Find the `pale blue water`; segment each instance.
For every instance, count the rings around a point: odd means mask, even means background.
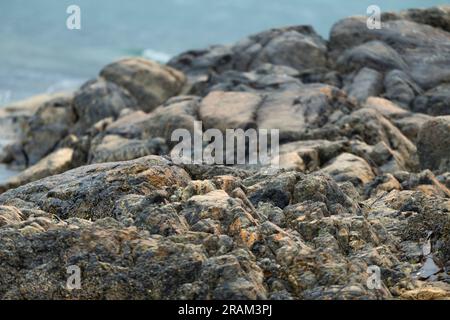
[[[144,54],[162,60],[188,49],[200,48],[213,44],[234,42],[247,35],[270,28],[298,24],[311,24],[322,36],[327,37],[330,27],[339,19],[348,15],[365,14],[368,5],[375,3],[384,11],[397,10],[412,7],[426,7],[450,2],[435,0],[408,1],[376,0],[275,0],[111,0],[0,0],[0,104],[30,96],[38,93],[71,88],[96,75],[102,66],[123,56]],[[66,28],[67,8],[71,4],[81,6],[82,31],[71,31]]]

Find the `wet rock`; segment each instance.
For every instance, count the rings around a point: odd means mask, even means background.
[[[151,111],[171,97],[180,93],[185,83],[185,76],[180,72],[172,68],[158,64],[152,61],[139,58],[127,58],[111,64],[107,66],[100,72],[100,76],[109,81],[125,89],[136,99],[138,107],[147,112]]]
[[[437,117],[426,122],[422,127],[419,133],[417,145],[420,164],[423,169],[429,169],[441,172],[450,171],[450,117],[446,116],[447,117]]]

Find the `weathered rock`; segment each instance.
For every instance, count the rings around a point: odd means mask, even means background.
[[[59,141],[65,137],[71,129],[76,120],[72,107],[72,95],[66,95],[68,96],[58,97],[46,102],[40,106],[34,115],[29,119],[25,129],[24,139],[20,142],[27,159],[27,165],[33,165],[51,152],[55,148]]]
[[[345,68],[345,62],[350,62],[353,58],[359,63],[368,63],[371,68],[387,71],[394,69],[402,70],[406,73],[419,85],[426,90],[436,86],[442,82],[448,81],[450,74],[449,64],[450,54],[450,37],[448,32],[425,25],[405,20],[395,20],[382,23],[382,28],[371,30],[366,27],[366,17],[350,17],[342,20],[335,24],[331,30],[329,47],[330,51],[330,59],[335,60],[345,51],[349,50],[342,59],[342,64]]]
[[[378,163],[380,166],[387,161],[394,160],[398,169],[405,168],[415,168],[417,165],[416,147],[394,125],[375,110],[367,108],[363,108],[354,112],[348,116],[342,118],[339,122],[340,127],[343,134],[349,137],[358,137],[370,145],[381,147],[377,153],[381,152],[386,155]]]
[[[113,118],[117,118],[122,110],[128,108],[137,108],[136,103],[133,97],[125,90],[113,83],[105,81],[100,79],[89,82],[83,85],[74,96],[73,107],[78,120],[74,130],[76,132],[84,132],[100,120],[111,117]]]
[[[345,115],[350,113],[357,108],[353,101],[349,100],[344,92],[335,87],[319,84],[307,85],[296,91],[289,91],[280,93],[268,94],[263,103],[260,107],[257,114],[257,123],[259,128],[266,129],[279,129],[280,142],[288,142],[298,140],[307,137],[308,131],[318,130],[326,124],[331,124],[337,121]]]
[[[372,181],[375,176],[369,164],[363,159],[354,155],[347,153],[343,153],[336,158],[331,161],[328,165],[321,169],[322,172],[327,174],[331,176],[338,182],[343,182],[348,181],[352,183],[356,186],[362,186]]]
[[[369,97],[373,96],[377,96],[381,93],[382,87],[382,74],[381,74],[375,70],[365,67],[360,69],[353,79],[351,84],[347,87],[343,88],[348,92],[349,96],[356,98],[360,102],[364,102]]]
[[[33,203],[33,207],[49,212],[63,218],[72,217],[95,219],[112,216],[115,202],[124,195],[131,194],[147,195],[162,190],[169,192],[169,188],[173,189],[185,185],[190,179],[188,175],[183,169],[171,166],[170,162],[154,155],[127,162],[96,164],[75,169],[56,176],[49,177],[9,191],[0,195],[0,203],[5,204],[16,201],[20,199],[26,202]]]
[[[419,112],[435,116],[450,115],[450,84],[443,84],[426,92],[422,95],[416,98],[414,101],[412,109],[416,112]]]
[[[409,107],[411,103],[417,95],[421,93],[422,91],[410,78],[405,72],[398,70],[392,70],[385,75],[384,84],[385,93],[384,96],[388,99],[397,103],[402,106]]]
[[[39,162],[25,170],[5,183],[0,185],[0,192],[3,192],[9,189],[17,187],[28,183],[34,181],[50,176],[62,173],[72,168],[74,164],[74,150],[67,148],[63,148],[57,150],[40,160]]]
[[[127,58],[111,64],[107,66],[100,72],[100,76],[124,88],[136,99],[138,108],[147,112],[151,111],[171,97],[180,93],[185,83],[185,76],[180,72],[172,68],[158,64],[154,62],[140,58]]]
[[[326,204],[327,208],[332,214],[347,213],[353,213],[355,214],[359,212],[359,208],[357,204],[352,201],[346,194],[344,194],[335,181],[327,175],[315,173],[311,175],[303,177],[296,185],[293,194],[293,202],[296,203],[307,201],[321,202]]]
[[[337,67],[344,72],[354,71],[366,67],[383,72],[394,69],[403,70],[407,70],[408,67],[402,57],[392,48],[388,45],[380,41],[370,41],[347,50],[337,59]]]
[[[441,172],[450,171],[450,116],[445,116],[441,117],[437,117],[426,122],[422,127],[419,133],[417,145],[419,158],[422,169],[429,169]]]
[[[397,20],[402,19],[414,21],[418,23],[425,24],[450,32],[450,5],[441,5],[435,7],[420,9],[410,9],[397,13],[391,12],[387,12],[382,14],[382,20]]]
[[[157,138],[146,140],[128,139],[115,135],[107,135],[102,138],[100,142],[91,148],[88,163],[95,163],[110,162],[131,160],[150,155],[162,155],[168,153],[168,148],[163,138]]]
[[[231,93],[216,91],[211,93],[203,99],[199,109],[199,115],[205,129],[209,129],[211,128],[218,129],[225,133],[227,129],[236,129],[240,128],[244,130],[251,128],[256,128],[256,122],[257,112],[260,106],[264,101],[262,97],[258,95],[250,93],[239,93],[235,92]]]
[[[107,66],[98,79],[87,83],[73,95],[61,95],[19,104],[0,112],[0,130],[12,144],[1,161],[32,165],[6,187],[13,188],[0,195],[0,299],[441,299],[449,297],[450,243],[449,120],[445,117],[430,117],[448,112],[449,41],[447,7],[384,13],[382,30],[368,30],[365,16],[345,19],[335,25],[328,44],[309,27],[301,26],[269,30],[249,37],[236,44],[186,52],[169,63],[187,74],[189,84],[180,72],[142,59],[126,59]],[[192,133],[194,121],[203,121],[203,129],[280,129],[280,168],[199,164],[176,165],[167,158],[148,154],[166,154],[179,141],[170,141],[175,129],[186,129]],[[83,290],[67,290],[68,266],[80,267]],[[378,266],[381,272],[381,289],[368,289],[369,267]],[[422,167],[433,169],[420,171],[415,140]],[[176,96],[185,92],[196,96]]]

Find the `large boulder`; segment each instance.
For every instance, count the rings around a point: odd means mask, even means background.
[[[76,116],[72,107],[73,96],[70,94],[62,97],[57,97],[46,102],[40,106],[36,112],[28,121],[25,128],[23,140],[21,142],[22,148],[28,161],[26,165],[33,165],[54,150],[57,145],[70,131],[76,121]]]
[[[18,202],[31,203],[33,208],[43,210],[63,218],[72,217],[84,218],[93,220],[106,217],[112,217],[116,202],[120,197],[130,194],[150,195],[160,192],[174,192],[175,188],[185,186],[190,179],[189,175],[182,169],[174,166],[168,160],[155,156],[150,156],[127,162],[121,162],[91,165],[77,168],[59,175],[52,176],[3,193],[0,197],[0,203],[6,205]]]
[[[253,35],[242,40],[232,46],[214,46],[205,50],[189,51],[182,54],[172,59],[168,64],[184,72],[198,81],[205,77],[209,73],[221,73],[228,70],[249,71],[268,63],[276,65],[286,66],[298,70],[304,71],[310,69],[321,69],[326,67],[327,63],[327,49],[326,42],[309,26],[295,26],[285,28],[273,29]]]
[[[398,69],[405,72],[424,89],[428,89],[434,87],[442,82],[448,81],[450,77],[450,34],[445,31],[426,25],[406,20],[394,20],[383,22],[381,29],[368,29],[366,25],[367,18],[358,16],[344,19],[336,23],[331,30],[329,46],[330,50],[329,54],[332,61],[341,59],[343,63],[355,60],[362,65],[369,64],[371,68],[387,71],[391,69]]]
[[[127,90],[136,100],[139,108],[147,112],[151,111],[171,97],[179,94],[185,83],[185,76],[180,72],[170,67],[161,65],[152,61],[139,58],[127,58],[108,65],[100,72],[100,76],[109,81]]]
[[[78,119],[74,131],[77,132],[83,133],[100,120],[111,117],[113,118],[117,118],[123,109],[133,109],[137,107],[136,102],[132,96],[126,90],[111,82],[108,82],[101,79],[97,80],[91,81],[83,85],[75,94],[73,104],[74,110]]]
[[[423,169],[429,169],[441,172],[450,171],[450,116],[444,116],[440,117],[437,117],[426,122],[422,127],[419,133],[417,145],[420,164]]]

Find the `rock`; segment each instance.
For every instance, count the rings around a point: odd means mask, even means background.
[[[244,130],[252,128],[256,128],[256,114],[260,105],[261,105],[264,99],[255,94],[249,93],[239,93],[235,92],[231,93],[216,91],[211,93],[203,99],[199,109],[199,115],[203,123],[205,130],[211,128],[221,130],[224,134],[227,129],[236,129],[240,128]]]
[[[367,108],[374,109],[381,113],[384,116],[388,118],[397,118],[409,112],[404,109],[403,109],[395,104],[389,100],[381,98],[375,97],[369,97],[366,102],[364,106]]]
[[[165,104],[155,109],[152,113],[146,114],[141,111],[138,111],[125,115],[107,126],[102,134],[105,135],[115,135],[130,139],[146,140],[154,138],[163,138],[168,146],[174,146],[179,141],[171,141],[171,137],[174,130],[179,129],[187,129],[192,133],[194,130],[194,122],[198,120],[199,97],[190,96],[180,96],[168,100]]]
[[[343,117],[339,122],[342,134],[351,137],[357,136],[368,144],[373,146],[378,145],[377,153],[384,153],[383,159],[379,158],[373,160],[381,166],[387,161],[394,160],[397,168],[415,168],[417,165],[416,147],[389,121],[376,111],[372,109],[364,108],[354,112],[348,116]]]
[[[100,72],[100,76],[109,81],[127,90],[136,100],[139,109],[147,112],[151,111],[171,97],[180,93],[185,83],[185,76],[180,72],[172,68],[158,64],[154,62],[140,58],[127,58],[111,64],[107,66]]]
[[[94,80],[83,85],[74,96],[73,107],[78,119],[74,131],[84,132],[96,123],[103,119],[111,117],[115,119],[117,118],[122,110],[128,108],[137,108],[136,103],[133,97],[125,90],[113,83],[102,80]]]
[[[392,70],[385,75],[384,84],[385,93],[384,96],[388,99],[399,104],[400,105],[408,108],[417,95],[421,94],[422,90],[410,78],[405,72],[398,70]]]
[[[0,195],[0,204],[5,204],[18,199],[33,203],[33,207],[49,212],[63,218],[72,217],[84,218],[93,220],[113,216],[115,202],[121,197],[128,194],[140,194],[144,195],[179,186],[185,186],[190,179],[187,173],[182,169],[171,166],[170,162],[156,156],[150,156],[131,161],[89,165],[91,166],[80,167],[62,174],[46,178],[9,191]]]
[[[300,72],[290,67],[270,64],[264,64],[259,67],[249,72],[244,72],[233,70],[229,70],[219,74],[211,74],[206,81],[202,79],[194,83],[190,93],[198,95],[205,96],[212,91],[233,91],[256,92],[267,92],[291,90],[302,86],[302,81],[299,79],[301,75]]]
[[[279,164],[281,168],[295,170],[303,172],[312,172],[318,170],[322,165],[338,155],[344,148],[344,141],[313,140],[308,140],[302,141],[293,142],[281,145],[279,151]]]
[[[444,116],[442,117],[437,117],[425,123],[420,130],[417,145],[421,169],[429,169],[441,172],[450,171],[450,116]]]
[[[364,67],[355,75],[352,82],[348,88],[343,88],[348,92],[349,96],[356,98],[360,102],[365,102],[368,97],[380,95],[382,88],[381,84],[382,80],[382,74],[372,69]]]
[[[314,130],[320,130],[325,124],[335,122],[345,115],[350,113],[358,107],[352,101],[348,99],[345,93],[337,88],[320,84],[313,84],[311,85],[306,85],[297,91],[290,91],[279,93],[270,94],[265,98],[264,102],[260,107],[257,114],[257,123],[259,128],[264,129],[279,129],[280,142],[288,142],[308,138],[307,133]],[[318,139],[324,139],[327,137],[321,137]]]
[[[228,70],[250,71],[268,63],[270,64],[290,67],[297,70],[314,69],[325,68],[327,63],[326,58],[326,42],[309,26],[296,26],[269,30],[246,38],[231,46],[214,46],[205,50],[189,51],[178,56],[173,59],[167,64],[185,72],[197,81],[205,77],[210,72],[217,73],[221,73]]]
[[[34,181],[50,176],[62,173],[72,168],[74,159],[74,150],[69,148],[63,148],[55,151],[42,159],[36,164],[28,168],[19,174],[8,181],[4,184],[0,185],[0,192],[3,192],[9,189],[17,187],[28,183]]]
[[[423,124],[432,119],[433,118],[425,114],[415,113],[406,113],[395,117],[395,119],[393,119],[393,123],[401,130],[404,135],[414,143],[416,143],[418,138],[419,131]]]
[[[344,52],[337,60],[337,67],[344,72],[359,70],[362,68],[369,68],[378,71],[383,72],[394,69],[407,70],[408,67],[403,59],[393,48],[381,41],[370,41],[354,47]]]
[[[397,69],[406,72],[422,89],[429,89],[449,80],[450,38],[448,32],[427,25],[405,20],[396,20],[383,22],[381,29],[369,30],[366,25],[366,17],[351,17],[342,20],[335,24],[330,32],[329,54],[332,61],[336,59],[348,50],[341,59],[343,67],[353,59],[357,61],[356,65],[361,63],[377,70],[387,71]],[[353,67],[355,63],[348,66]]]
[[[306,201],[322,202],[322,203],[326,204],[328,210],[333,214],[337,214],[346,212],[353,213],[357,213],[359,209],[357,204],[353,203],[351,199],[346,195],[342,191],[334,180],[326,175],[316,173],[302,178],[295,186],[293,194],[293,203],[300,203]]]
[[[412,107],[413,111],[428,114],[433,116],[450,115],[450,84],[443,84],[425,92],[423,95],[421,95],[415,99]]]
[[[301,26],[273,29],[245,38],[239,43],[183,53],[164,66],[138,58],[125,59],[105,67],[98,78],[88,82],[74,93],[32,99],[0,110],[0,134],[9,145],[0,160],[29,167],[12,181],[0,183],[0,211],[0,299],[156,299],[193,300],[220,299],[447,299],[450,263],[449,118],[443,116],[448,108],[449,56],[448,7],[383,13],[381,30],[368,30],[365,17],[351,17],[335,24],[328,43],[317,35],[311,27]],[[194,121],[202,121],[203,129],[280,129],[279,168],[227,165],[191,164],[176,165],[167,154],[180,141],[170,141],[176,128],[194,132]],[[68,266],[81,268],[82,290],[67,290]],[[370,290],[371,266],[381,268],[380,289]]]
[[[95,163],[110,162],[131,160],[150,155],[162,155],[168,153],[168,148],[163,138],[157,138],[146,140],[128,139],[115,135],[107,135],[102,138],[100,142],[91,148],[88,163]]]
[[[396,13],[390,12],[382,14],[382,20],[393,20],[404,19],[414,21],[418,23],[425,24],[438,28],[440,28],[450,33],[450,5],[441,5],[435,7],[420,9],[410,9]]]
[[[422,288],[406,291],[402,294],[402,298],[410,300],[448,300],[450,293],[450,287],[444,283],[442,287],[434,287],[429,285]]]
[[[328,165],[321,169],[322,172],[331,176],[338,182],[350,181],[352,183],[356,186],[362,186],[372,181],[375,177],[375,176],[369,164],[363,159],[352,154],[347,153],[343,153],[336,158],[331,161]]]
[[[57,144],[62,139],[68,134],[76,120],[76,116],[73,111],[72,106],[72,95],[67,95],[62,97],[58,97],[51,100],[47,101],[37,109],[36,113],[29,119],[25,129],[24,139],[20,142],[28,161],[27,165],[33,165],[53,151]]]
[[[233,48],[235,55],[237,70],[250,70],[255,68],[264,63],[287,66],[299,70],[325,67],[326,63],[326,43],[310,26],[299,26],[277,29],[273,29],[247,38],[237,43]]]

